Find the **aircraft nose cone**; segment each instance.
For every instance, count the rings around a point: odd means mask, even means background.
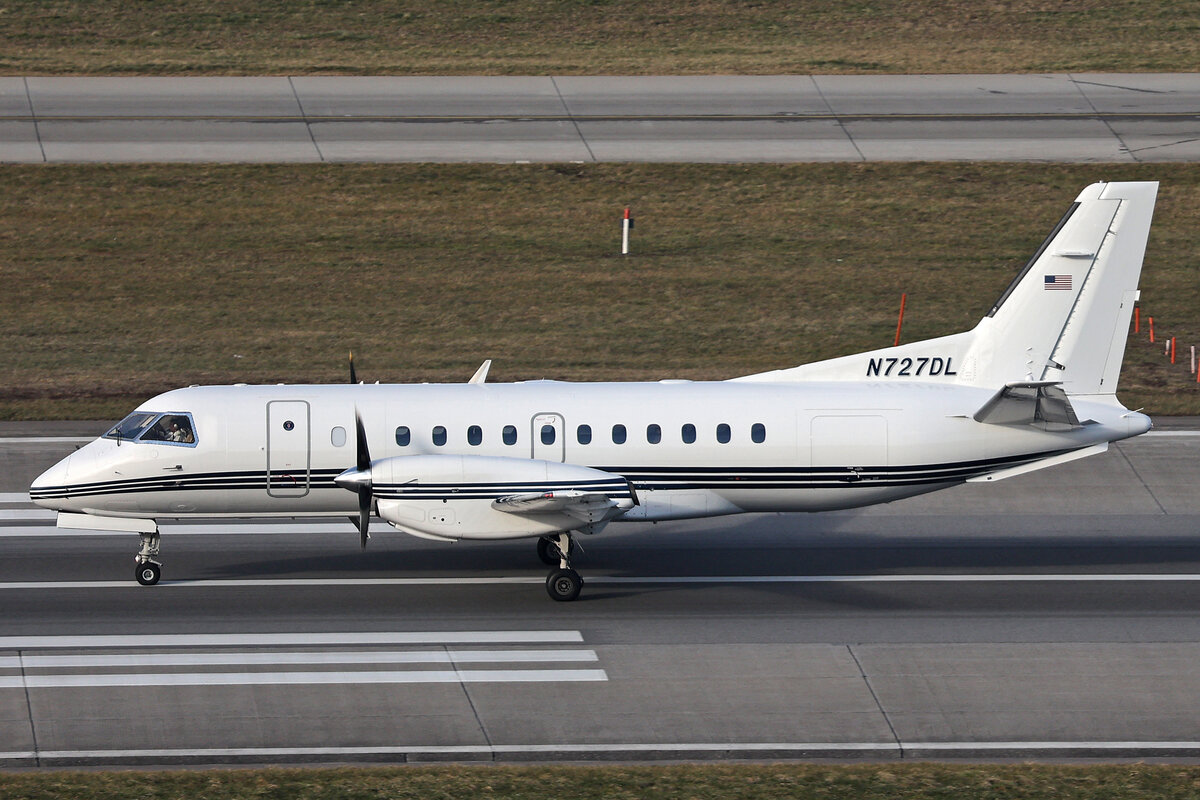
[[[67,473],[71,456],[67,456],[36,478],[31,485],[29,492],[31,500],[36,504],[43,507],[54,509],[62,508],[62,502],[66,497]]]

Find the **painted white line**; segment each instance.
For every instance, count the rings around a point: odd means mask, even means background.
[[[1151,431],[1141,435],[1145,437],[1200,437],[1200,430],[1163,430],[1159,431]]]
[[[31,500],[28,492],[21,492],[17,493],[0,493],[0,504],[18,504],[16,503],[30,504]]]
[[[539,630],[535,631],[472,631],[404,632],[289,633],[261,634],[147,634],[56,636],[0,636],[0,650],[53,649],[188,647],[251,647],[349,645],[437,645],[470,644],[567,643],[583,643],[580,631],[560,630]]]
[[[0,437],[0,447],[10,444],[60,444],[64,445],[89,443],[100,437],[100,433],[94,436],[78,437],[55,437],[51,436],[31,437]]]
[[[641,577],[586,575],[588,585],[672,585],[873,583],[877,584],[942,583],[1077,583],[1144,582],[1183,583],[1200,581],[1200,573],[1036,573],[946,574],[927,574],[844,575],[682,576],[649,576]],[[158,588],[245,588],[250,587],[293,588],[323,586],[487,586],[544,584],[545,578],[513,576],[481,577],[460,576],[456,577],[373,578],[241,579],[182,580],[160,582]],[[148,590],[131,580],[115,581],[54,581],[0,582],[0,590],[132,589],[142,591]]]
[[[519,682],[596,682],[609,680],[604,670],[575,669],[557,670],[528,669],[523,670],[331,671],[159,673],[27,675],[23,679],[24,685],[30,689],[100,687],[286,685],[330,685]],[[22,681],[21,676],[15,676],[16,681]]]
[[[343,664],[438,664],[442,665],[480,663],[597,662],[598,657],[594,650],[536,650],[358,651],[325,652],[137,653],[86,655],[46,655],[0,656],[0,668],[60,668],[131,667],[250,665]]]
[[[21,508],[19,509],[0,509],[0,519],[5,520],[54,520],[57,516],[57,512],[51,509],[33,508]]]
[[[354,531],[346,521],[339,523],[310,523],[302,524],[249,522],[237,524],[208,524],[166,523],[160,525],[160,532],[166,537],[230,535],[246,536],[271,535],[343,534],[348,530]],[[0,526],[0,538],[13,538],[120,537],[128,537],[137,535],[122,531],[105,531],[78,529],[64,529],[45,525],[39,526]],[[13,519],[54,520],[57,512],[49,509],[7,510],[0,510],[0,519],[6,519],[10,513]],[[385,530],[381,526],[376,532]]]
[[[563,753],[580,755],[625,753],[634,754],[724,753],[751,755],[765,753],[804,755],[826,753],[849,753],[902,757],[906,751],[939,751],[949,753],[969,753],[973,751],[1006,751],[1033,755],[1071,751],[1083,755],[1105,756],[1115,753],[1146,754],[1169,753],[1176,754],[1200,752],[1200,741],[1122,741],[1044,742],[1037,741],[964,742],[915,742],[898,744],[894,742],[711,742],[598,744],[435,745],[328,747],[252,747],[240,748],[84,750],[0,751],[0,760],[11,761],[33,760],[108,761],[118,760],[187,759],[205,760],[234,759],[324,758],[439,755],[469,758]]]

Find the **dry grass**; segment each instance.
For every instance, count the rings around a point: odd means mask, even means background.
[[[998,4],[957,0],[808,0],[802,3],[701,0],[429,0],[419,3],[384,0],[203,0],[196,2],[133,0],[8,0],[0,11],[0,74],[206,74],[569,74],[962,73],[1070,71],[1193,71],[1200,62],[1200,3],[1195,0],[1012,0]]]
[[[495,358],[494,379],[718,379],[855,352],[891,343],[901,291],[909,293],[904,338],[908,342],[969,328],[983,315],[1081,188],[1096,178],[1164,180],[1143,278],[1143,312],[1155,315],[1159,335],[1178,335],[1181,348],[1200,341],[1200,243],[1193,226],[1200,213],[1200,166],[892,165],[779,165],[99,166],[8,167],[0,178],[0,418],[111,418],[158,390],[200,382],[332,382],[346,379],[345,353],[353,347],[362,378],[387,381],[465,380],[483,358]],[[1200,411],[1200,387],[1138,340],[1131,347],[1121,396],[1129,406],[1174,413]],[[619,257],[619,216],[626,204],[635,210],[634,256]]]
[[[1200,770],[1193,766],[1128,764],[1094,766],[897,764],[870,765],[711,765],[569,767],[458,766],[344,769],[283,769],[171,772],[62,772],[9,774],[0,783],[0,800],[156,798],[163,800],[257,798],[319,800],[478,798],[493,800],[537,800],[548,797],[603,798],[607,800],[780,800],[784,798],[811,798],[815,800],[942,800],[991,800],[998,797],[1008,800],[1178,800],[1195,797],[1200,788]]]

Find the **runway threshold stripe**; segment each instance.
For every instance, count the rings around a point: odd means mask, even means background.
[[[179,686],[313,685],[417,684],[468,683],[581,682],[597,682],[609,680],[604,670],[592,669],[572,669],[560,670],[529,669],[525,670],[451,670],[234,672],[93,674],[0,676],[0,688],[53,688]]]
[[[537,650],[471,650],[308,652],[162,653],[133,653],[89,655],[44,655],[0,656],[0,668],[68,668],[185,666],[266,665],[433,664],[445,665],[474,663],[597,662],[598,657],[594,650]]]
[[[791,576],[785,575],[743,576],[651,576],[639,577],[584,575],[585,585],[688,585],[750,584],[947,583],[1028,583],[1051,582],[1074,583],[1139,582],[1185,583],[1200,582],[1200,573],[1145,573],[1047,574],[1029,573],[1015,574],[998,573],[994,574],[920,574]],[[461,576],[456,577],[263,579],[226,579],[161,581],[157,588],[289,588],[331,586],[455,586],[541,585],[545,583],[545,577],[504,576],[491,578]],[[0,582],[0,590],[132,589],[153,592],[131,580],[93,581]],[[0,647],[4,646],[0,636]]]
[[[297,633],[255,634],[143,634],[60,636],[0,636],[0,649],[20,650],[29,649],[77,649],[122,647],[126,648],[181,647],[247,647],[343,645],[432,645],[467,644],[568,643],[583,643],[580,631],[560,630],[535,631],[477,631],[397,632]]]
[[[968,756],[973,753],[1007,753],[1030,756],[1068,754],[1080,756],[1110,757],[1116,754],[1152,756],[1156,754],[1179,755],[1200,753],[1200,741],[1010,741],[894,742],[687,742],[596,744],[437,745],[326,747],[278,747],[79,750],[0,751],[0,761],[23,761],[60,762],[132,760],[213,761],[225,759],[267,759],[292,758],[311,760],[347,758],[460,757],[465,760],[502,759],[506,756],[575,755],[580,757],[625,754],[635,757],[669,757],[685,754],[741,755],[749,757],[764,754],[798,757],[823,754],[847,754],[901,758],[929,752]]]

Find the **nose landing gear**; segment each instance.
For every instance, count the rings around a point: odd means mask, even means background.
[[[160,553],[160,534],[156,531],[152,533],[141,533],[141,548],[135,557],[136,565],[135,576],[139,584],[146,586],[153,585],[160,581],[162,564],[157,559]]]

